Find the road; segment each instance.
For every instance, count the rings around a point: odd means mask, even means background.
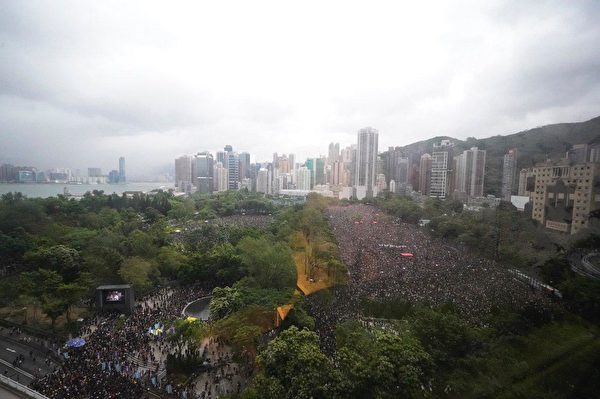
[[[35,376],[41,374],[43,375],[52,371],[57,363],[48,359],[47,353],[34,345],[22,341],[27,336],[23,334],[11,334],[9,330],[5,328],[0,328],[0,373],[24,385],[29,385]],[[20,364],[15,365],[14,362],[20,354],[25,358]]]

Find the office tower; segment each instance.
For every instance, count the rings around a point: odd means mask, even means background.
[[[14,181],[14,166],[10,164],[2,164],[0,167],[0,182],[9,182]]]
[[[189,191],[188,188],[192,183],[192,157],[185,155],[175,159],[175,185],[178,191],[185,192]]]
[[[302,190],[310,190],[311,188],[311,172],[307,167],[303,166],[297,169],[297,189]]]
[[[378,131],[371,127],[360,129],[357,135],[357,142],[355,168],[354,181],[354,186],[357,191],[364,191],[367,198],[373,198],[373,188],[375,184],[376,171],[378,151]]]
[[[240,174],[239,175],[240,168],[239,157],[237,153],[233,151],[232,145],[226,145],[224,148],[224,152],[223,156],[224,158],[223,167],[227,168],[228,178],[228,190],[239,190]],[[218,152],[217,156],[221,156]],[[219,159],[216,160],[219,161]]]
[[[120,156],[119,161],[118,180],[118,182],[123,183],[127,182],[126,181],[125,162],[125,158]]]
[[[239,159],[239,175],[240,181],[241,181],[246,178],[250,178],[250,154],[247,152],[243,152],[238,155]]]
[[[314,179],[314,184],[317,185],[324,185],[326,182],[326,175],[325,170],[326,162],[326,158],[322,157],[318,158],[315,158]]]
[[[290,173],[294,173],[292,172],[296,169],[295,160],[295,155],[293,154],[288,154],[288,164],[289,162]]]
[[[278,168],[279,174],[285,174],[290,173],[291,167],[290,162],[288,156],[286,156],[286,154],[281,155],[283,156],[278,157]]]
[[[196,170],[194,183],[197,187],[197,191],[201,193],[212,193],[214,184],[213,182],[214,176],[214,162],[212,154],[208,152],[200,152],[195,157],[195,170]]]
[[[88,168],[88,177],[98,177],[102,176],[101,169],[99,168]]]
[[[227,169],[228,171],[228,190],[238,190],[239,182],[240,181],[239,176],[239,159],[237,153],[231,151],[228,155]]]
[[[305,163],[305,167],[309,170],[310,174],[310,188],[311,190],[315,183],[315,176],[314,178],[315,172],[315,166],[316,162],[314,158],[309,158],[311,159],[307,159]]]
[[[582,229],[589,227],[591,222],[590,216],[591,212],[600,210],[600,163],[592,162],[574,163],[567,158],[556,161],[548,161],[536,165],[532,170],[535,177],[535,187],[531,194],[533,201],[532,218],[538,221],[547,228],[565,233],[575,234]]]
[[[453,144],[448,140],[443,140],[438,144],[434,144],[431,160],[431,167],[429,191],[429,195],[442,198],[446,198],[450,192],[453,185],[451,182],[452,174],[453,152]]]
[[[460,198],[483,197],[484,188],[485,166],[486,154],[486,150],[480,150],[476,147],[472,147],[456,157],[455,183],[454,187]]]
[[[419,176],[419,192],[423,195],[429,195],[430,191],[431,171],[432,163],[432,159],[431,155],[426,153],[420,157]]]
[[[340,148],[339,143],[335,143],[335,145],[333,142],[329,144],[328,151],[327,163],[328,165],[332,165],[333,163],[339,159]]]
[[[36,171],[34,170],[29,170],[24,168],[18,167],[17,168],[17,179],[16,179],[18,183],[35,183],[36,181]]]
[[[227,153],[224,151],[217,151],[216,153],[216,157],[215,162],[221,162],[224,167],[227,163]]]
[[[268,170],[265,168],[261,168],[258,172],[257,177],[256,188],[256,192],[266,194],[268,193]]]
[[[108,178],[109,183],[113,184],[121,182],[120,181],[120,175],[119,171],[115,170],[111,170],[109,173]]]
[[[47,177],[44,171],[36,171],[35,174],[35,181],[38,183],[44,183],[48,181]]]
[[[222,162],[217,162],[215,166],[214,171],[216,183],[216,189],[218,192],[227,191],[228,187],[228,170],[224,167]]]
[[[503,168],[502,183],[501,194],[504,201],[510,202],[514,189],[516,181],[517,175],[517,158],[518,154],[517,149],[510,149],[507,154],[504,155],[503,162]]]

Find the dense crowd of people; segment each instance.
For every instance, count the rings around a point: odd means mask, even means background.
[[[255,228],[264,229],[268,228],[270,224],[273,220],[272,216],[268,215],[263,215],[245,214],[243,215],[235,215],[220,217],[208,221],[211,223],[219,226],[236,227]]]
[[[199,288],[164,288],[139,300],[131,316],[111,314],[97,315],[82,328],[82,336],[86,341],[84,346],[59,352],[65,359],[58,370],[32,383],[33,388],[53,399],[72,398],[147,398],[149,390],[160,391],[172,397],[185,398],[214,398],[220,392],[231,392],[235,374],[239,371],[226,350],[214,342],[208,340],[199,347],[193,347],[190,342],[180,339],[169,339],[174,332],[172,328],[165,328],[181,315],[182,309],[191,301],[206,295],[206,290]],[[168,355],[200,356],[206,361],[208,379],[200,375],[185,386],[168,379],[165,368],[166,360]],[[229,380],[231,384],[223,384],[222,380]],[[238,378],[235,383],[241,384]]]
[[[376,207],[367,205],[328,207],[327,214],[332,231],[338,243],[341,259],[348,268],[349,277],[347,286],[336,288],[332,302],[326,305],[320,300],[309,297],[309,305],[316,321],[325,351],[333,351],[335,326],[340,320],[360,318],[361,300],[366,299],[381,302],[392,300],[436,306],[451,304],[464,318],[482,325],[493,307],[504,306],[516,309],[529,305],[543,305],[547,299],[516,280],[508,270],[491,261],[473,256],[469,251],[459,249],[439,238],[434,238],[415,225],[404,223],[380,212]]]

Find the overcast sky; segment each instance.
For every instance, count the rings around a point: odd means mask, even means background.
[[[386,2],[374,1],[212,1],[208,2],[92,1],[2,1],[0,8],[0,161],[41,167],[116,168],[118,156],[126,156],[129,176],[153,171],[172,163],[176,156],[206,150],[217,151],[227,144],[252,154],[252,161],[270,159],[272,152],[296,153],[298,158],[326,153],[329,141],[340,142],[342,147],[356,141],[356,130],[368,125],[380,129],[379,150],[442,134],[460,138],[507,134],[549,123],[582,121],[600,115],[600,1],[561,1]]]

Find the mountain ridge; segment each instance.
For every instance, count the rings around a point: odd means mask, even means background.
[[[541,126],[506,135],[497,135],[480,139],[469,137],[464,140],[458,139],[448,136],[438,136],[399,147],[404,153],[431,153],[434,144],[443,139],[450,139],[455,144],[455,155],[472,147],[477,147],[486,151],[486,174],[484,188],[486,194],[500,195],[501,186],[503,157],[509,149],[514,148],[518,150],[517,166],[518,170],[532,166],[549,158],[560,158],[575,144],[588,144],[600,141],[600,115],[584,122],[559,123]]]

